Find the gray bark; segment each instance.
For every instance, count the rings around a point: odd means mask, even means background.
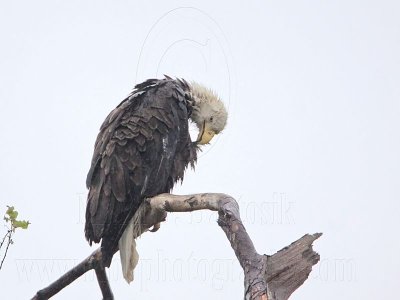
[[[226,235],[244,272],[244,300],[286,300],[308,277],[313,267],[319,260],[319,255],[312,249],[312,243],[322,235],[320,233],[306,235],[271,256],[258,254],[240,218],[239,207],[236,201],[228,195],[207,193],[181,196],[168,194],[162,194],[145,200],[136,215],[141,226],[137,229],[136,238],[151,228],[157,229],[160,222],[165,221],[168,212],[188,212],[203,209],[218,211],[219,216],[218,223]],[[101,265],[101,250],[96,250],[93,254],[49,286],[39,291],[32,299],[47,299],[91,269],[95,269],[97,277],[104,299],[114,299],[104,269]]]

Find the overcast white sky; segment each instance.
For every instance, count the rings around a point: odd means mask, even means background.
[[[85,241],[83,231],[86,195],[85,180],[99,126],[107,115],[130,91],[136,82],[166,74],[199,81],[215,89],[229,106],[229,123],[225,132],[201,155],[195,172],[188,172],[183,184],[175,189],[175,193],[225,192],[238,199],[246,227],[260,253],[271,254],[307,233],[324,232],[324,236],[314,244],[322,261],[314,268],[309,279],[290,299],[393,299],[398,293],[400,274],[399,205],[400,159],[400,3],[396,1],[302,1],[116,1],[0,1],[0,211],[4,211],[6,205],[15,205],[23,218],[29,219],[32,224],[28,231],[18,231],[4,266],[0,272],[1,298],[28,299],[93,251]],[[215,213],[172,214],[156,234],[146,234],[137,242],[141,258],[134,281],[130,286],[123,280],[117,255],[109,274],[116,299],[242,299],[243,285],[240,267],[222,231],[217,226]],[[102,298],[94,274],[90,273],[59,293],[54,299]]]

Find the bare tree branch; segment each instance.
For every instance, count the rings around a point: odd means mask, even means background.
[[[100,288],[103,295],[103,299],[111,300],[113,299],[113,295],[110,288],[104,269],[101,265],[102,261],[100,247],[97,250],[76,266],[67,272],[54,282],[47,287],[37,292],[35,296],[31,300],[41,300],[48,299],[56,294],[71,283],[90,270],[95,269]]]
[[[113,300],[114,298],[113,294],[106,275],[105,270],[103,266],[97,266],[95,269],[97,279],[103,296],[103,300]]]
[[[305,235],[301,238],[271,256],[266,256],[266,271],[265,275],[268,286],[268,291],[274,296],[267,299],[273,299],[286,300],[297,288],[301,286],[308,277],[311,271],[313,265],[317,264],[320,258],[319,254],[312,250],[312,243],[322,235],[320,232],[312,235],[308,234]]]
[[[144,230],[165,219],[165,212],[188,212],[201,209],[217,210],[219,215],[218,223],[226,235],[244,271],[245,299],[254,300],[285,300],[307,279],[312,268],[319,260],[319,256],[312,248],[312,243],[322,234],[306,235],[282,250],[271,256],[261,255],[257,253],[251,239],[247,233],[240,218],[239,207],[237,203],[231,196],[223,194],[200,194],[181,196],[166,194],[161,194],[146,201],[150,207],[144,219]]]
[[[286,300],[307,279],[312,268],[319,260],[319,256],[312,248],[312,243],[322,234],[306,235],[278,252],[271,256],[258,254],[241,221],[237,202],[230,196],[223,194],[198,194],[181,196],[168,194],[162,194],[145,200],[136,215],[140,216],[141,227],[136,236],[138,236],[166,219],[167,212],[189,212],[197,210],[206,209],[217,211],[219,215],[218,224],[225,233],[244,271],[245,300]],[[101,261],[101,250],[98,249],[82,262],[46,288],[38,292],[33,299],[48,299],[89,270],[95,269],[97,277],[104,299],[114,299]]]
[[[9,247],[13,242],[12,237],[12,233],[13,233],[12,229],[8,229],[6,235],[4,236],[0,245],[0,250],[6,241],[7,238],[7,241],[6,248],[4,254],[4,255],[0,263],[0,269],[1,271],[2,267],[7,255]]]

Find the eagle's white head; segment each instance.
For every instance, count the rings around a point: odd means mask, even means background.
[[[191,93],[194,101],[193,106],[193,111],[190,119],[196,124],[199,130],[199,134],[196,142],[201,145],[208,144],[215,135],[220,133],[226,126],[228,114],[224,104],[214,91],[202,85],[191,81],[190,86]]]

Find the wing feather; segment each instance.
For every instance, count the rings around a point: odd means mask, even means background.
[[[192,163],[196,160],[195,147],[191,141],[188,130],[188,117],[190,112],[184,104],[188,92],[182,82],[170,79],[150,80],[136,86],[136,91],[112,111],[103,123],[96,141],[92,165],[87,177],[87,184],[89,191],[86,217],[85,234],[90,243],[102,241],[103,254],[106,266],[110,264],[112,256],[118,247],[118,241],[133,215],[145,197],[149,197],[161,193],[170,191],[176,181],[183,178],[183,173],[188,163]]]

